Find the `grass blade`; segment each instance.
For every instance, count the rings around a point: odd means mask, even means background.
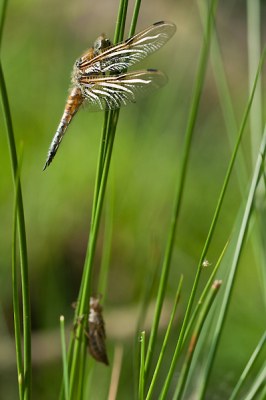
[[[190,112],[188,123],[186,131],[184,149],[182,157],[180,177],[177,187],[174,203],[174,207],[171,219],[171,222],[164,261],[157,298],[155,314],[148,347],[145,368],[146,375],[148,376],[158,330],[159,321],[163,303],[167,282],[172,254],[176,228],[181,202],[185,180],[187,168],[189,152],[190,147],[200,100],[204,80],[211,34],[211,32],[213,21],[213,14],[218,0],[212,0],[210,7],[206,31],[201,52],[197,75]]]

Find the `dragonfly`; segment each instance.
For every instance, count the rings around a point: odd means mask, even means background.
[[[130,103],[134,103],[138,100],[152,93],[166,84],[168,80],[164,73],[155,69],[144,69],[131,72],[125,72],[128,68],[141,61],[151,54],[158,50],[172,37],[176,30],[176,26],[171,22],[161,21],[156,23],[118,44],[113,45],[104,33],[94,43],[92,47],[88,50],[79,58],[75,62],[72,74],[72,86],[61,121],[51,143],[43,170],[47,168],[53,160],[68,126],[82,104],[85,110],[90,112],[103,111],[117,109]]]

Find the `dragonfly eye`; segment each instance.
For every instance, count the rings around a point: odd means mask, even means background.
[[[104,49],[102,48],[107,48],[111,46],[112,44],[110,40],[106,38],[107,39],[102,40],[101,48]]]

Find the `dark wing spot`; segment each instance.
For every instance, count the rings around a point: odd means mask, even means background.
[[[159,70],[155,69],[147,69],[148,72],[157,72]]]
[[[164,24],[164,21],[160,21],[153,24],[155,26],[159,25]]]

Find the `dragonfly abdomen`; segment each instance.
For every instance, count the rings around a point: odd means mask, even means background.
[[[82,93],[79,87],[75,86],[71,91],[66,104],[64,112],[57,130],[49,149],[45,165],[43,169],[44,171],[48,165],[49,166],[53,159],[57,151],[61,141],[67,128],[73,117],[77,112],[79,108],[82,103]]]

